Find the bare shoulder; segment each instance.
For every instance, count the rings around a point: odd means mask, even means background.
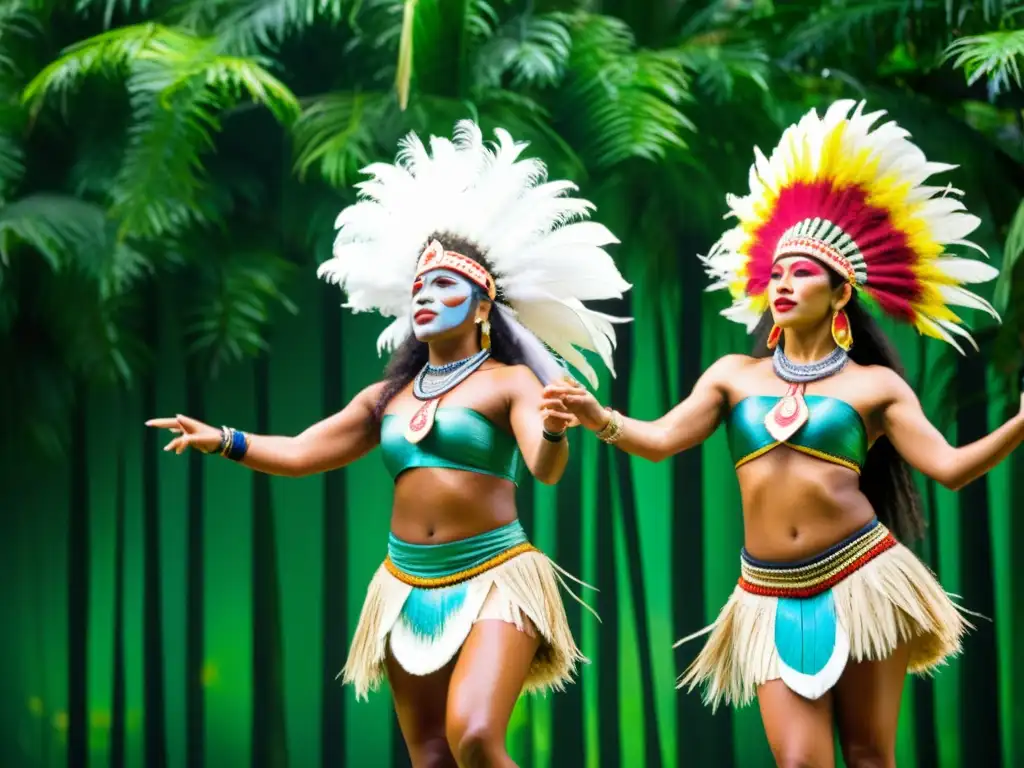
[[[728,354],[718,359],[705,371],[705,375],[715,383],[724,383],[730,381],[736,376],[755,369],[766,364],[764,358],[756,358],[742,354]]]
[[[535,373],[525,364],[511,364],[497,363],[484,369],[489,372],[504,386],[518,389],[524,387],[528,387],[540,389],[541,385]]]
[[[875,393],[879,401],[885,403],[908,397],[915,398],[917,397],[909,383],[892,368],[882,365],[860,365],[852,362],[849,367],[851,371],[857,378],[858,389],[862,385],[865,391],[871,391]]]
[[[369,385],[360,391],[354,399],[373,408],[383,394],[388,383],[385,379]]]

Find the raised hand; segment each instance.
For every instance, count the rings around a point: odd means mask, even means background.
[[[180,414],[173,418],[158,418],[147,421],[146,426],[162,429],[167,429],[177,436],[163,450],[168,451],[174,451],[179,455],[184,452],[187,448],[192,447],[204,453],[214,453],[220,448],[222,439],[222,430],[211,426],[192,418]]]
[[[561,404],[552,406],[555,411],[570,414],[576,418],[586,429],[593,431],[599,431],[608,425],[609,414],[589,391],[573,380],[568,379],[549,385],[543,390],[542,397],[545,403],[551,402]]]

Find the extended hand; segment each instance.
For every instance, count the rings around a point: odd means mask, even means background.
[[[568,380],[546,386],[541,397],[547,402],[556,402],[560,404],[558,410],[572,414],[587,429],[593,431],[599,431],[607,425],[609,417],[607,412],[590,392],[574,381]]]
[[[204,453],[213,453],[220,447],[222,436],[221,430],[189,417],[181,415],[171,418],[162,418],[152,419],[146,422],[146,426],[168,430],[177,435],[163,450],[168,451],[174,450],[179,455],[189,447],[193,447]]]

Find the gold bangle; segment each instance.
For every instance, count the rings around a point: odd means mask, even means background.
[[[618,441],[622,435],[624,423],[622,415],[618,411],[609,408],[610,414],[609,420],[605,427],[596,433],[596,437],[607,444],[612,444]]]

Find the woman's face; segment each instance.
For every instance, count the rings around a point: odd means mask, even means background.
[[[814,326],[831,317],[835,303],[835,293],[832,287],[829,269],[819,262],[805,256],[798,255],[779,259],[773,264],[768,290],[770,308],[775,324],[783,328]]]
[[[412,311],[414,336],[421,341],[428,341],[447,336],[474,324],[477,307],[479,303],[478,294],[474,284],[460,274],[444,269],[436,269],[424,273],[414,281],[412,292]]]

